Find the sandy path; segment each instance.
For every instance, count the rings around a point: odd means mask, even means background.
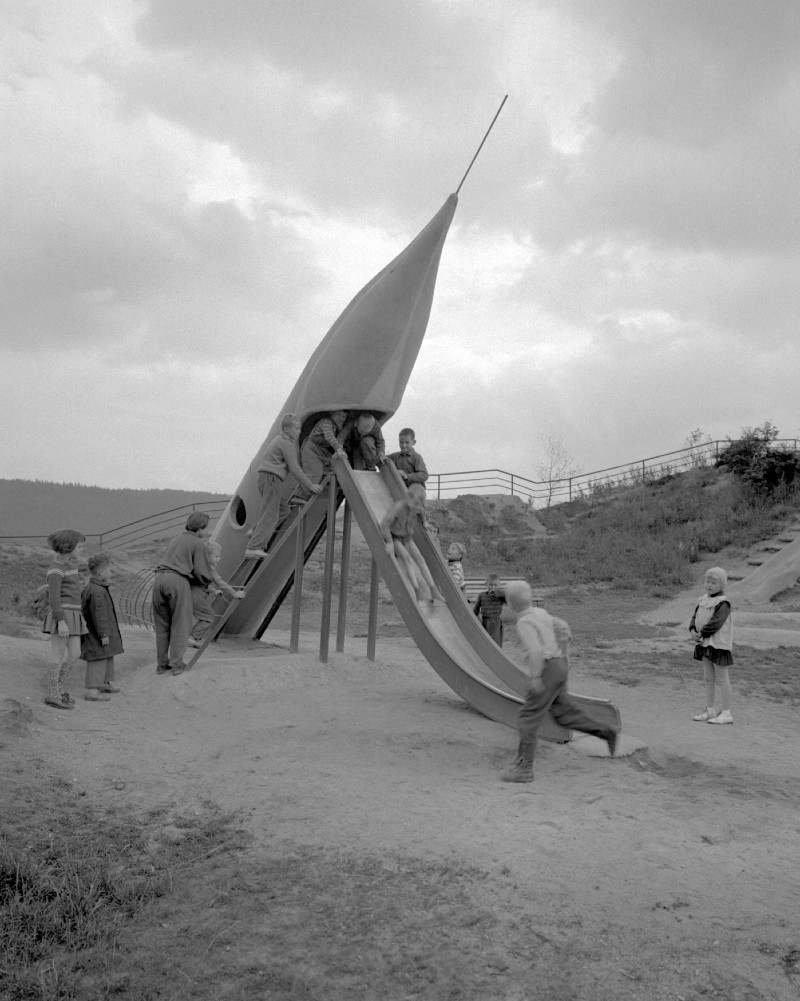
[[[698,955],[698,977],[758,984],[765,997],[795,998],[794,987],[758,941],[785,950],[800,936],[796,926],[799,844],[796,710],[753,698],[737,712],[736,726],[719,728],[691,722],[701,686],[683,692],[673,681],[647,681],[633,688],[593,679],[582,661],[572,674],[572,689],[618,702],[625,732],[645,742],[649,752],[616,760],[591,757],[568,746],[542,743],[533,786],[508,786],[497,779],[514,746],[514,733],[470,711],[438,680],[409,639],[379,640],[377,663],[366,661],[363,640],[348,640],[349,651],[320,664],[313,634],[297,656],[280,646],[218,644],[194,670],[176,678],[154,675],[151,635],[129,629],[119,679],[124,692],[108,704],[79,703],[72,713],[50,711],[41,702],[41,672],[31,670],[32,660],[46,656],[45,641],[2,639],[3,693],[33,708],[30,740],[96,801],[191,808],[206,800],[247,812],[258,839],[360,850],[382,857],[390,868],[406,857],[449,859],[474,866],[494,877],[480,889],[488,898],[505,895],[509,909],[536,900],[542,935],[603,940],[609,962],[664,963],[666,953]]]

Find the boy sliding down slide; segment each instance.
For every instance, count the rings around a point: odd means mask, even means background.
[[[409,485],[407,498],[394,503],[382,520],[380,526],[381,534],[386,544],[387,551],[397,557],[415,592],[418,602],[446,600],[436,586],[431,575],[413,538],[414,525],[418,514],[424,513],[426,493],[424,488],[419,482]],[[417,578],[421,575],[423,583]]]

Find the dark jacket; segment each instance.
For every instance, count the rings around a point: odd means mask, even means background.
[[[406,483],[420,483],[424,485],[429,476],[425,463],[421,455],[414,450],[408,453],[396,452],[392,453],[389,457],[394,464],[398,471],[406,473]]]
[[[103,660],[124,652],[114,603],[107,586],[92,578],[82,591],[81,610],[89,632],[81,637],[81,659],[88,661]],[[100,636],[107,636],[110,642],[103,647]]]
[[[385,440],[383,436],[381,427],[377,419],[373,418],[372,425],[368,430],[361,432],[358,428],[357,421],[353,422],[349,435],[349,445],[352,450],[356,450],[360,445],[362,439],[370,437],[374,440],[376,453],[378,460],[382,462],[385,458]]]

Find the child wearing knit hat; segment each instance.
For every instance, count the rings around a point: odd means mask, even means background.
[[[732,724],[731,703],[731,687],[728,670],[733,663],[732,650],[732,626],[731,605],[724,593],[727,582],[727,574],[722,568],[716,567],[705,572],[705,592],[698,601],[689,626],[690,634],[695,643],[693,657],[703,663],[706,698],[706,710],[692,717],[694,721],[716,724]],[[715,700],[715,687],[719,691],[722,709],[718,711]]]

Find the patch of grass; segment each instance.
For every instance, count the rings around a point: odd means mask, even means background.
[[[549,906],[533,886],[520,887],[512,865],[492,873],[455,860],[427,861],[410,857],[272,843],[267,831],[262,845],[255,845],[238,830],[234,818],[205,803],[198,813],[175,816],[166,808],[138,817],[124,809],[92,810],[73,786],[21,757],[19,767],[0,772],[0,789],[6,803],[13,789],[20,808],[0,826],[0,996],[4,1000],[134,998],[138,1001],[273,998],[343,1001],[422,997],[433,1000],[503,1001],[510,996],[562,997],[561,987],[586,979],[587,942],[579,921],[569,912],[557,915],[552,930],[560,948],[543,949],[530,930]],[[592,996],[610,1001],[609,993],[599,989]]]
[[[701,684],[703,666],[692,658],[691,647],[688,643],[686,653],[657,654],[648,659],[639,652],[620,650],[607,651],[600,647],[580,650],[575,659],[582,669],[621,685],[634,686],[644,682],[667,678],[683,684]],[[734,664],[730,670],[732,686],[737,696],[757,695],[778,703],[800,707],[800,671],[797,666],[797,650],[789,648],[762,650],[736,644],[734,651]]]
[[[652,597],[669,597],[696,577],[695,563],[730,546],[745,549],[779,531],[793,518],[800,503],[800,493],[787,494],[777,503],[755,496],[731,476],[714,469],[697,469],[653,483],[621,489],[600,504],[585,499],[542,513],[542,520],[559,526],[560,534],[546,539],[500,543],[499,550],[509,559],[515,556],[517,569],[534,583],[546,586],[574,583],[606,585],[616,590],[646,590]]]
[[[29,629],[17,614],[0,609],[0,635],[22,638],[29,635]]]
[[[80,800],[72,785],[42,771],[21,765],[0,775],[0,790],[7,804],[14,795],[15,811],[5,811],[0,826],[0,994],[4,1001],[32,998],[106,997],[114,967],[107,960],[122,950],[125,939],[159,899],[174,892],[176,885],[190,877],[194,866],[218,852],[231,852],[245,843],[232,818],[209,806],[199,815],[174,820],[170,837],[152,814],[139,819],[124,811],[99,813]],[[87,984],[93,984],[94,993],[87,992]]]

